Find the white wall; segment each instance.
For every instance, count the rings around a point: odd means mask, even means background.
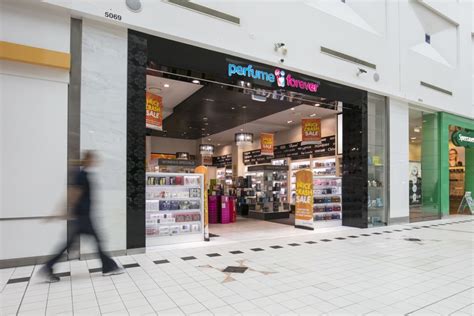
[[[391,98],[389,101],[390,149],[389,157],[390,163],[390,188],[389,186],[390,202],[389,221],[400,218],[408,222],[409,212],[409,196],[408,192],[409,170],[409,110],[408,103]]]
[[[287,45],[288,54],[285,58],[285,68],[297,70],[308,74],[372,91],[381,95],[394,96],[416,104],[465,116],[474,117],[474,111],[470,94],[472,66],[471,55],[472,1],[430,1],[414,0],[380,1],[352,0],[344,4],[339,1],[322,0],[300,1],[273,1],[270,6],[267,1],[217,1],[195,0],[196,2],[241,18],[239,26],[162,1],[142,0],[143,8],[140,13],[133,13],[126,8],[124,0],[113,4],[109,1],[78,1],[46,0],[46,2],[73,9],[77,14],[93,16],[94,18],[208,48],[276,65],[281,57],[273,49],[274,43],[283,42]],[[320,52],[321,45],[377,65],[375,71],[367,68],[368,75],[356,76],[358,65],[329,56]],[[420,79],[453,92],[453,96],[448,96],[420,85]],[[113,22],[103,16],[106,10],[122,15],[122,22]],[[424,45],[424,36],[427,31],[432,34],[432,45]],[[380,75],[380,81],[376,82],[373,78],[374,71]],[[194,27],[182,27],[184,22]],[[272,23],[268,21],[282,21],[279,23]]]
[[[45,223],[41,217],[53,215],[65,198],[67,162],[67,97],[69,77],[68,71],[0,60],[0,260],[16,258],[40,256],[54,253],[56,244],[66,240],[66,225],[64,221]],[[0,40],[69,53],[69,15],[40,7],[2,2],[0,9]]]
[[[96,188],[95,192],[96,204],[95,210],[97,219],[98,230],[105,242],[104,246],[106,250],[126,250],[126,139],[127,105],[126,101],[127,93],[127,30],[84,19],[82,27],[82,67],[81,108],[81,150],[93,149],[98,151],[101,162],[97,169],[93,179]],[[81,243],[81,253],[88,253],[96,251],[95,247],[83,239]]]

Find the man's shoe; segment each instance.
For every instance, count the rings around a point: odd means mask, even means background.
[[[45,282],[52,283],[59,282],[60,280],[61,279],[57,276],[53,274],[53,271],[45,266],[38,272],[45,278]]]
[[[117,267],[109,271],[103,272],[103,276],[117,275],[122,274],[126,271],[121,267]]]

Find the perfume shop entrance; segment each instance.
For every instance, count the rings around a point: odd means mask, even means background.
[[[341,226],[367,227],[370,220],[366,201],[368,180],[367,155],[367,106],[367,93],[282,69],[131,31],[132,38],[146,38],[148,57],[146,64],[140,65],[140,61],[129,53],[129,79],[134,76],[145,76],[143,82],[135,80],[129,86],[137,98],[129,102],[129,111],[141,111],[137,101],[146,106],[146,119],[128,120],[129,138],[142,134],[146,141],[143,154],[146,164],[142,174],[146,180],[144,186],[138,177],[130,177],[129,185],[142,186],[145,193],[143,211],[145,243],[147,247],[204,240],[260,238],[266,236],[282,236],[308,232],[294,227],[317,229]],[[303,219],[299,217],[297,206],[297,172],[306,170],[305,180],[310,187],[309,203],[312,215]],[[372,224],[383,224],[385,217],[373,215]],[[180,58],[183,52],[196,58],[195,63]],[[132,159],[142,155],[141,151],[133,151],[129,148],[129,155]],[[382,186],[383,177],[377,180],[374,175],[373,187]],[[129,213],[129,218],[138,222],[138,213]],[[138,176],[139,167],[132,172]],[[344,122],[348,116],[353,122]],[[131,193],[128,200],[135,201]],[[137,92],[143,87],[143,95]],[[383,202],[379,199],[381,210]]]

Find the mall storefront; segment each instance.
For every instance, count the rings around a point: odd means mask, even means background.
[[[309,170],[311,177],[311,223],[333,222],[339,225],[363,228],[388,224],[387,164],[388,160],[386,98],[364,91],[304,75],[296,72],[129,30],[128,40],[127,166],[127,249],[207,239],[207,223],[230,223],[248,218],[263,220],[283,220],[295,226],[296,171]],[[317,119],[322,137],[314,143],[302,143],[302,127],[304,119]],[[162,107],[158,111],[162,118],[158,128],[147,128],[147,111],[145,106],[151,97]],[[263,154],[260,142],[271,134],[270,155]],[[205,165],[203,179],[195,173],[199,165]],[[223,212],[227,204],[233,205],[230,215]]]
[[[473,192],[474,188],[474,143],[472,138],[474,124],[472,120],[446,113],[433,112],[411,108],[409,113],[410,129],[409,161],[410,170],[409,187],[410,221],[414,222],[418,221],[439,219],[444,216],[460,214],[468,214],[466,209],[462,210],[459,209],[466,192]]]

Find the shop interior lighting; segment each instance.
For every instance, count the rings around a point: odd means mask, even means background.
[[[411,137],[411,140],[416,140],[418,138],[416,137]]]
[[[201,155],[213,155],[214,153],[214,146],[211,144],[200,144],[199,147],[199,151]]]
[[[170,85],[166,83],[163,85],[165,88],[169,88],[170,86]]]
[[[193,82],[192,83],[196,84],[200,84],[200,81],[196,79],[195,79],[191,81]]]
[[[293,111],[296,109],[294,107],[290,109]]]
[[[294,121],[290,120],[286,122],[289,124],[294,123],[292,122]]]
[[[316,113],[314,113],[309,116],[311,117],[315,117],[316,115]]]
[[[320,105],[321,104],[317,103],[316,102],[315,107],[319,107]]]
[[[414,130],[414,132],[419,133],[420,132],[420,128],[419,127],[415,127]]]
[[[246,133],[240,132],[242,133],[236,133],[235,136],[235,142],[237,146],[244,146],[251,145],[253,142],[253,133]]]
[[[266,102],[267,100],[268,99],[264,96],[256,95],[257,94],[252,94],[251,97],[253,101],[262,102]]]

